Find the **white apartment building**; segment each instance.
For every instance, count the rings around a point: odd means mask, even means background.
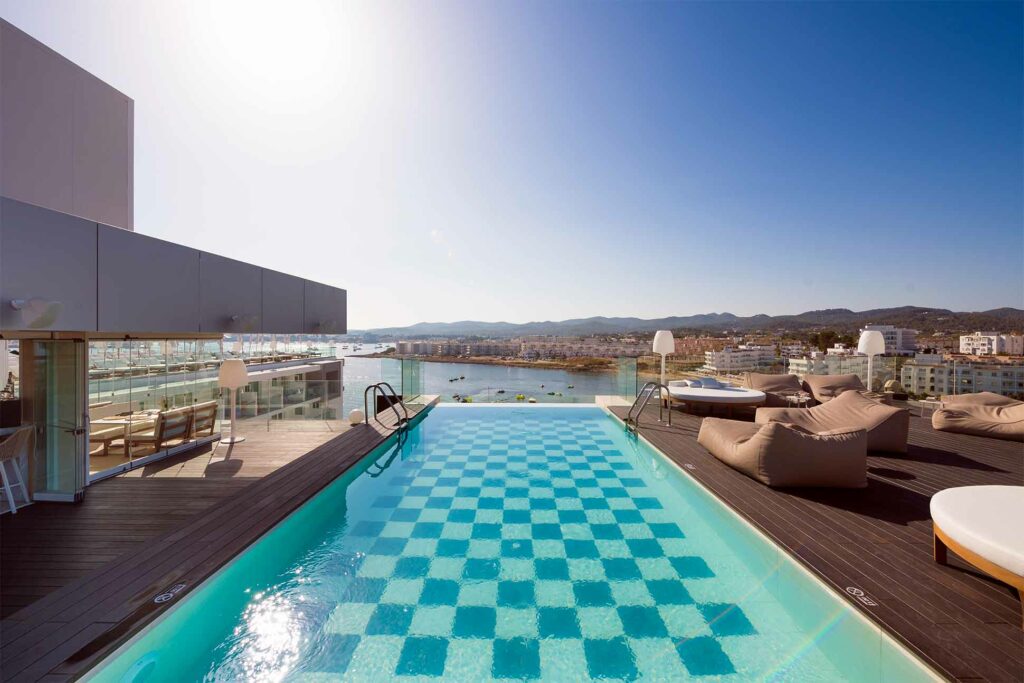
[[[522,343],[515,341],[499,341],[487,340],[489,341],[473,342],[462,344],[462,354],[472,356],[494,356],[498,357],[519,356],[522,349]]]
[[[881,332],[885,340],[885,353],[888,355],[912,355],[916,352],[917,344],[916,338],[917,334],[916,330],[905,328],[897,328],[891,325],[867,325],[860,331],[877,331]]]
[[[521,354],[527,358],[542,358],[595,357],[613,358],[623,356],[638,356],[650,352],[650,343],[626,340],[608,340],[597,338],[571,338],[556,337],[552,338],[528,338],[521,343]]]
[[[846,350],[833,348],[824,353],[816,351],[807,356],[799,358],[789,358],[787,362],[789,374],[795,374],[802,378],[806,375],[823,375],[856,374],[866,385],[868,369],[868,357],[854,353],[844,352]],[[877,379],[884,366],[883,362],[877,356],[872,370]]]
[[[1024,336],[1002,334],[998,332],[978,331],[973,334],[960,336],[959,351],[964,354],[979,355],[1024,355]]]
[[[801,344],[782,344],[779,348],[781,355],[786,358],[803,356],[805,354],[807,349],[805,345]]]
[[[396,353],[399,355],[432,355],[434,346],[434,342],[424,341],[398,341],[396,344]]]
[[[1014,397],[1024,396],[1024,363],[989,362],[970,359],[963,360],[946,358],[938,354],[917,354],[914,359],[904,365],[901,374],[901,382],[907,391],[919,395],[965,394],[986,391]]]
[[[701,370],[711,373],[724,373],[729,374],[768,368],[776,362],[776,352],[773,346],[740,345],[736,347],[727,347],[719,351],[705,351],[705,363]]]

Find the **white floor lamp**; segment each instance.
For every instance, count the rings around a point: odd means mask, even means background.
[[[873,356],[885,354],[885,342],[883,334],[879,331],[875,330],[866,330],[861,333],[858,344],[858,352],[868,356],[868,370],[866,383],[868,391],[872,391],[873,379]]]
[[[674,338],[671,332],[666,330],[661,330],[656,332],[653,342],[653,352],[661,355],[661,365],[660,382],[664,386],[666,378],[666,355],[674,352]]]
[[[230,412],[231,426],[230,435],[227,439],[222,438],[220,443],[232,444],[241,442],[245,440],[245,436],[236,436],[237,410],[236,402],[237,390],[248,383],[248,373],[244,362],[240,359],[230,359],[222,362],[218,377],[218,383],[220,387],[231,392]]]

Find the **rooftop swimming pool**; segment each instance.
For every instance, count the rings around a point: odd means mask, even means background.
[[[934,675],[655,450],[625,433],[620,422],[597,407],[439,406],[409,432],[404,445],[386,444],[312,499],[91,673],[98,681],[329,681],[541,679],[551,681],[710,678],[717,680],[933,681]]]

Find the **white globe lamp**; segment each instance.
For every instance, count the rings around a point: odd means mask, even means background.
[[[872,391],[873,369],[873,356],[885,354],[885,342],[883,334],[879,331],[875,330],[865,330],[861,332],[858,344],[858,352],[868,356],[867,389]]]
[[[362,410],[357,408],[350,411],[349,416],[349,423],[352,425],[356,425],[360,424],[365,420],[365,416]]]
[[[223,361],[220,367],[218,377],[218,383],[221,388],[229,390],[231,395],[230,410],[231,427],[230,436],[226,439],[222,439],[222,443],[232,444],[244,441],[245,437],[236,435],[237,411],[236,401],[237,390],[248,383],[248,373],[244,362],[240,359],[232,359]]]
[[[674,342],[674,338],[671,332],[666,330],[660,330],[655,333],[652,347],[654,353],[661,354],[661,366],[660,383],[665,386],[666,376],[666,355],[673,353],[675,349]]]

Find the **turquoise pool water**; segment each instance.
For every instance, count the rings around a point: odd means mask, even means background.
[[[655,450],[625,434],[620,424],[598,408],[441,406],[412,429],[404,446],[381,448],[282,523],[93,672],[100,681],[352,681],[537,679],[552,681],[648,679],[930,681],[928,671],[725,508]]]

